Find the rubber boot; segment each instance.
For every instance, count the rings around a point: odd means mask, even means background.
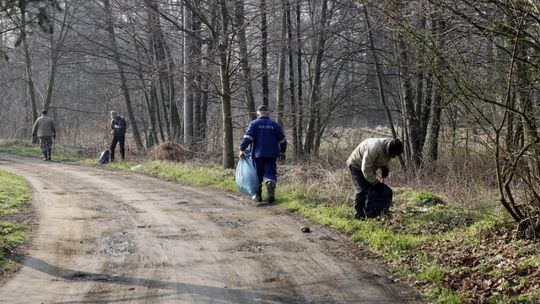
[[[42,151],[44,156],[45,157],[41,160],[46,161],[48,160],[47,151]]]
[[[255,195],[252,197],[253,201],[260,202],[262,201],[262,184],[259,184],[257,190],[256,195]]]
[[[276,183],[273,181],[267,181],[266,184],[267,189],[268,193],[268,201],[269,203],[273,203],[275,200],[275,193]]]

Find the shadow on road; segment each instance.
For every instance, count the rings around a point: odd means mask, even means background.
[[[232,289],[179,282],[170,282],[157,280],[137,278],[132,278],[124,276],[118,276],[101,273],[96,273],[72,270],[52,265],[40,259],[32,257],[17,257],[12,260],[18,263],[25,267],[31,268],[40,272],[69,281],[80,281],[93,282],[107,284],[116,284],[130,286],[138,286],[159,289],[173,290],[176,292],[165,294],[153,295],[152,297],[159,298],[170,297],[182,294],[190,294],[194,295],[201,300],[208,299],[236,303],[240,302],[247,303],[264,303],[268,302],[275,303],[314,303],[297,295],[286,295],[279,293],[278,289],[270,290],[248,290]],[[112,300],[108,298],[107,303],[116,303],[133,301],[138,299],[138,297]],[[68,301],[59,303],[96,303],[100,301],[89,300],[81,302],[80,300],[75,302]],[[148,300],[148,297],[144,296],[140,299],[144,299]],[[329,303],[327,298],[323,303]],[[294,290],[290,288],[286,291]]]

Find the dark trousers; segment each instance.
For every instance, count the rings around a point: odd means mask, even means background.
[[[121,158],[123,161],[125,157],[125,137],[124,135],[120,136],[121,135],[114,135],[113,138],[112,143],[110,149],[111,153],[110,158],[111,162],[114,160],[115,152],[116,145],[119,144],[120,148]]]
[[[355,207],[356,215],[361,217],[365,217],[365,212],[367,196],[368,190],[370,189],[371,185],[365,178],[361,170],[356,168],[352,166],[349,166],[350,171],[353,183],[356,190],[355,201]]]
[[[272,182],[277,182],[276,169],[277,165],[276,164],[276,158],[266,158],[262,157],[264,158],[257,158],[255,159],[255,163],[256,169],[260,184],[269,180],[274,181]]]

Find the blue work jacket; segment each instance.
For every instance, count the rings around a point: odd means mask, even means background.
[[[240,150],[244,151],[251,143],[252,147],[252,156],[255,158],[275,158],[279,157],[280,153],[285,153],[287,145],[287,141],[284,134],[282,127],[275,121],[266,116],[262,116],[250,122],[250,123],[240,145]]]

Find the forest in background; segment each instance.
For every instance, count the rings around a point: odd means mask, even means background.
[[[447,170],[446,164],[472,157],[487,160],[492,178],[484,177],[498,191],[499,201],[525,236],[534,237],[540,235],[540,173],[539,96],[540,4],[533,0],[436,1],[274,0],[121,0],[7,0],[0,3],[0,51],[4,58],[0,63],[0,137],[29,139],[32,124],[42,108],[48,108],[58,127],[57,146],[81,153],[96,153],[109,144],[109,111],[117,110],[128,119],[130,152],[137,155],[156,145],[173,141],[230,169],[234,166],[235,150],[247,123],[252,119],[257,105],[266,103],[273,111],[272,116],[284,125],[289,141],[291,159],[316,163],[333,155],[346,155],[360,140],[354,130],[382,126],[381,136],[402,137],[406,144],[406,153],[400,161],[402,170],[414,175]],[[463,166],[451,169],[454,176],[469,176],[472,168],[466,161]]]

